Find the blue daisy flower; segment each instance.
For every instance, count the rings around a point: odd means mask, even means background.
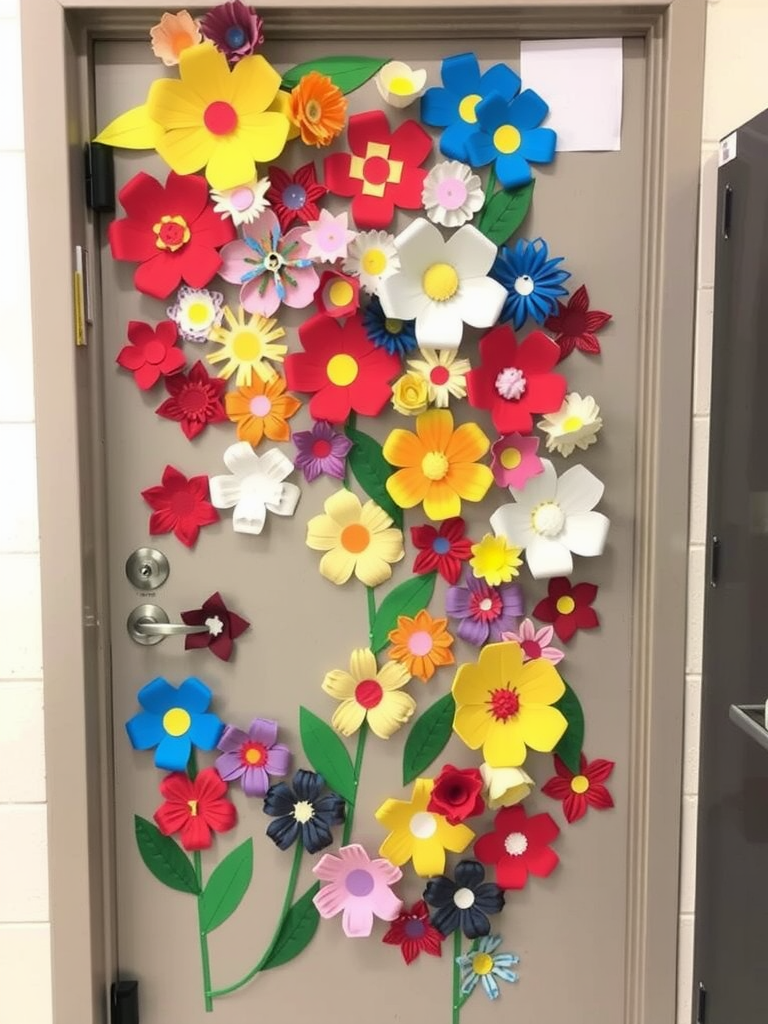
[[[501,315],[501,321],[512,321],[515,329],[520,329],[529,317],[540,324],[558,308],[558,298],[567,294],[567,290],[561,284],[571,276],[569,272],[558,267],[565,257],[549,257],[548,245],[542,238],[531,241],[518,240],[513,248],[502,246],[490,272],[490,276],[505,287],[508,293]]]
[[[214,714],[208,712],[213,693],[202,681],[193,677],[186,679],[177,688],[159,676],[143,686],[136,697],[143,710],[126,722],[126,730],[134,748],[140,750],[155,748],[154,762],[156,767],[170,771],[185,771],[194,745],[202,750],[212,750],[216,745],[224,729],[224,723]]]
[[[529,162],[550,163],[555,155],[556,133],[552,129],[539,126],[549,111],[548,104],[536,93],[528,88],[510,100],[501,93],[490,94],[478,103],[475,112],[477,120],[476,129],[465,140],[470,163],[476,168],[493,163],[499,181],[505,189],[512,189],[527,184],[532,177]]]
[[[341,824],[345,816],[345,800],[335,792],[327,792],[323,795],[326,785],[323,776],[307,770],[301,769],[296,772],[292,788],[283,782],[273,784],[267,792],[264,803],[264,812],[275,819],[267,827],[267,834],[281,850],[286,850],[298,840],[309,853],[316,853],[333,842],[331,826]]]
[[[417,347],[414,321],[404,321],[399,319],[385,317],[379,298],[374,296],[363,314],[363,326],[370,341],[377,347],[384,348],[389,354],[404,355],[414,351]]]
[[[513,983],[518,980],[518,974],[510,969],[519,962],[519,958],[511,953],[495,953],[502,941],[499,936],[488,936],[477,940],[469,952],[455,959],[461,970],[461,994],[467,996],[473,992],[479,981],[489,999],[495,1000],[500,994],[497,978]]]

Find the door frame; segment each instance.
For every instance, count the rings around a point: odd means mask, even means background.
[[[260,0],[259,10],[269,16],[273,35],[306,36],[340,38],[360,30],[405,36],[430,29],[429,8],[451,9],[453,28],[440,28],[443,35],[471,33],[515,37],[635,35],[645,37],[647,69],[640,366],[634,600],[628,855],[626,1001],[624,1024],[671,1022],[675,1014],[678,911],[678,868],[682,767],[689,468],[698,189],[706,0],[591,0],[587,5],[571,0],[484,0],[480,9],[469,0],[389,0],[387,10],[366,9],[365,0],[305,0],[304,7],[286,10],[283,0]],[[106,586],[104,474],[98,314],[85,347],[74,346],[74,246],[94,247],[93,223],[83,196],[83,144],[92,134],[89,51],[94,36],[139,38],[160,9],[152,0],[106,0],[22,0],[21,14],[40,520],[52,968],[55,1024],[96,1024],[108,1018],[106,993],[115,974],[114,845],[109,796],[112,780],[109,693],[109,611]]]

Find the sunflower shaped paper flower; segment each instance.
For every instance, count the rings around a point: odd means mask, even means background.
[[[281,516],[292,516],[300,498],[300,488],[294,484],[285,482],[286,478],[294,469],[293,463],[275,447],[261,456],[257,456],[248,442],[239,442],[226,449],[223,459],[231,475],[221,475],[210,478],[209,485],[212,504],[218,508],[234,508],[233,519],[233,530],[240,533],[261,534],[265,523],[267,510]]]
[[[462,664],[457,671],[452,688],[456,706],[453,729],[471,750],[482,748],[485,762],[492,767],[515,767],[524,764],[528,747],[541,752],[552,751],[565,733],[568,723],[563,714],[553,706],[565,693],[565,685],[552,663],[542,658],[524,663],[523,653],[518,644],[505,642],[486,646],[482,649],[477,662]]]
[[[547,103],[533,90],[526,89],[510,101],[500,94],[492,92],[475,106],[476,130],[467,138],[468,163],[477,168],[493,163],[500,183],[506,189],[513,189],[527,184],[532,176],[529,163],[550,163],[555,158],[556,134],[552,129],[539,127],[549,111]]]
[[[312,549],[326,552],[321,559],[319,568],[320,574],[334,584],[341,585],[347,582],[353,574],[366,586],[376,587],[392,576],[392,564],[404,558],[403,535],[394,525],[389,515],[370,499],[363,506],[356,495],[346,489],[341,489],[324,502],[324,513],[311,518],[307,527],[307,546]]]
[[[363,648],[352,651],[349,670],[335,669],[325,675],[322,685],[322,690],[339,702],[331,721],[332,726],[345,737],[355,734],[366,720],[374,735],[387,740],[406,722],[411,718],[416,708],[416,703],[410,695],[401,691],[411,678],[409,671],[402,665],[390,662],[378,669],[375,656],[370,649]]]
[[[224,723],[214,714],[208,712],[213,693],[202,681],[194,677],[187,678],[177,688],[159,676],[138,690],[137,698],[142,710],[126,723],[126,730],[132,746],[139,751],[155,748],[154,766],[169,771],[185,771],[194,745],[201,750],[213,750],[224,729]]]
[[[390,887],[402,878],[402,871],[384,858],[371,859],[363,847],[357,843],[339,848],[338,855],[324,854],[313,868],[314,875],[326,883],[312,899],[322,919],[328,919],[342,912],[342,928],[347,938],[370,937],[375,917],[388,922],[396,919],[404,905]]]

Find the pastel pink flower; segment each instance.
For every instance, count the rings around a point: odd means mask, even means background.
[[[323,885],[313,900],[321,918],[328,919],[342,913],[342,928],[347,937],[367,937],[371,934],[374,916],[386,921],[396,920],[404,904],[391,890],[391,886],[402,878],[402,872],[387,859],[381,858],[371,860],[364,848],[358,843],[339,848],[338,855],[324,854],[313,868],[313,874],[329,884]]]
[[[554,635],[554,628],[550,625],[537,629],[533,621],[527,618],[521,622],[517,632],[511,631],[502,633],[500,638],[504,641],[512,641],[518,643],[522,649],[525,662],[539,658],[543,658],[556,665],[564,658],[564,652],[550,644]]]
[[[349,244],[356,238],[356,232],[348,229],[348,212],[344,212],[334,215],[325,209],[319,211],[319,218],[308,222],[309,231],[304,232],[301,237],[309,247],[309,256],[320,261],[331,263],[338,259],[346,258]]]
[[[495,482],[500,486],[522,489],[530,478],[541,473],[543,469],[542,461],[538,456],[539,438],[515,433],[501,436],[491,447],[492,458],[491,467]]]

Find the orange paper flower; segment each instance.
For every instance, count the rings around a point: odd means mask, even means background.
[[[185,10],[176,13],[163,13],[159,24],[150,29],[151,48],[154,54],[163,61],[166,66],[173,66],[178,65],[181,52],[189,47],[202,42],[202,37],[198,22]]]
[[[347,106],[347,101],[341,91],[330,78],[316,71],[312,71],[301,79],[290,95],[289,114],[290,120],[298,127],[303,143],[320,147],[328,146],[344,129]]]
[[[455,663],[455,658],[450,648],[455,639],[447,632],[447,618],[433,618],[427,610],[421,610],[415,617],[399,616],[396,628],[389,632],[388,636],[391,643],[389,650],[389,658],[403,665],[411,675],[426,682],[431,679],[437,667]]]
[[[273,441],[288,441],[291,433],[287,420],[293,416],[301,406],[301,401],[289,394],[285,394],[286,384],[284,379],[278,374],[266,382],[254,375],[250,386],[245,386],[227,394],[225,400],[227,415],[237,426],[237,436],[239,440],[246,441],[254,447],[258,446],[264,436]]]

